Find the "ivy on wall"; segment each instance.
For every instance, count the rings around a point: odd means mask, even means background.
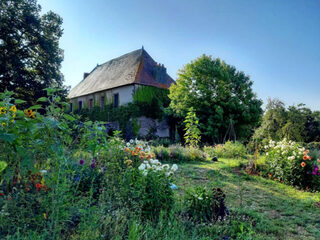
[[[133,102],[114,108],[113,103],[111,102],[106,103],[102,109],[95,104],[93,108],[90,110],[86,107],[89,105],[85,102],[90,101],[87,99],[83,104],[84,108],[80,111],[76,108],[74,112],[81,115],[82,120],[89,119],[95,121],[114,122],[118,122],[121,131],[126,135],[126,133],[130,127],[134,129],[133,133],[137,132],[136,129],[136,118],[143,116],[154,119],[163,119],[165,115],[164,109],[169,106],[170,101],[168,96],[169,92],[167,89],[161,89],[156,87],[148,86],[140,86],[133,95]],[[128,124],[130,125],[128,128]]]

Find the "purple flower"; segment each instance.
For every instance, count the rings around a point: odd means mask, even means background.
[[[102,171],[102,173],[105,173],[106,172],[106,168],[107,167],[103,166]]]
[[[82,158],[79,162],[80,165],[83,165],[84,164],[84,160]]]
[[[91,163],[91,165],[90,165],[92,169],[95,168],[95,163]]]

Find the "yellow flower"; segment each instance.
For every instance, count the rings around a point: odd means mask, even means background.
[[[24,110],[25,115],[26,115],[30,118],[35,118],[35,112],[32,111],[32,109],[27,109],[29,110]]]
[[[5,107],[0,107],[0,116],[2,114],[6,114],[6,112],[7,108]]]
[[[15,113],[17,110],[16,106],[14,105],[12,106],[10,106],[12,107],[8,110]]]
[[[44,219],[47,219],[47,215],[48,214],[44,213],[43,214]]]
[[[4,127],[6,124],[7,123],[3,122],[0,124]]]

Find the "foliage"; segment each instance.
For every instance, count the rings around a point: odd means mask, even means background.
[[[251,136],[253,127],[257,126],[260,118],[262,101],[257,99],[251,88],[253,84],[249,77],[242,72],[237,71],[235,67],[229,65],[219,59],[214,59],[209,56],[203,55],[190,63],[180,70],[178,75],[177,84],[171,85],[169,97],[171,100],[170,106],[175,116],[185,118],[190,107],[193,107],[199,119],[200,129],[203,135],[203,141],[211,143],[218,143],[222,142],[229,125],[230,119],[233,121],[236,134],[238,139],[246,140]]]
[[[45,115],[40,114],[34,110],[41,109],[41,105],[34,106],[25,111],[20,110],[16,105],[24,101],[12,98],[13,93],[8,91],[0,95],[0,142],[3,147],[0,157],[0,162],[6,160],[0,176],[0,237],[13,236],[20,238],[39,234],[46,239],[69,238],[77,232],[78,227],[83,230],[83,224],[87,221],[94,221],[102,223],[98,229],[99,235],[105,232],[105,220],[112,217],[115,212],[127,212],[122,216],[129,219],[131,214],[136,219],[157,221],[161,213],[168,214],[174,205],[173,190],[170,188],[173,172],[177,170],[177,165],[170,166],[159,162],[147,144],[137,140],[126,143],[119,137],[119,132],[115,132],[113,137],[108,136],[101,122],[81,122],[73,116],[65,113],[64,108],[69,104],[62,102],[55,89],[47,89],[48,97],[40,98],[37,102],[46,103]],[[99,210],[99,214],[95,217],[90,214],[97,213],[96,206]],[[145,169],[141,170],[144,163]],[[96,233],[88,235],[96,236]]]
[[[225,195],[220,188],[213,188],[209,190],[201,186],[189,191],[186,193],[185,202],[187,215],[194,221],[201,222],[216,222],[218,219],[223,220],[223,219],[227,213],[227,209],[225,205]]]
[[[172,145],[168,147],[165,147],[160,145],[160,146],[153,147],[152,149],[156,155],[157,158],[162,161],[169,162],[180,162],[201,161],[206,161],[207,157],[207,156],[201,149],[192,147],[191,148],[187,147],[184,147],[180,145]]]
[[[169,91],[166,89],[159,88],[151,86],[139,86],[133,95],[133,99],[134,103],[145,103],[150,105],[150,107],[153,103],[154,99],[155,99],[159,107],[166,107],[170,104],[170,99],[168,97]]]
[[[185,139],[185,143],[191,147],[197,148],[201,138],[200,135],[200,131],[198,127],[199,123],[199,121],[192,107],[191,107],[188,112],[186,117],[184,121],[185,125],[185,133],[184,137]]]
[[[224,144],[220,144],[213,146],[206,146],[204,147],[204,151],[212,158],[216,156],[216,157],[221,158],[245,158],[247,153],[247,150],[245,146],[239,142],[233,142],[229,141]]]
[[[319,141],[320,131],[320,113],[317,111],[312,111],[303,104],[299,104],[298,106],[290,106],[286,108],[283,102],[278,99],[269,99],[267,104],[266,111],[262,119],[261,126],[257,128],[253,136],[253,141],[265,144],[271,139],[275,141],[278,141],[284,138],[294,141],[299,142],[307,142]]]
[[[62,18],[51,11],[40,16],[41,9],[36,0],[17,0],[15,1],[5,0],[0,2],[0,93],[6,89],[17,93],[17,97],[27,101],[26,105],[29,106],[35,104],[35,100],[47,94],[43,89],[50,86],[63,87],[63,77],[60,71],[61,63],[63,60],[63,52],[59,47],[59,40],[62,35]],[[67,89],[64,89],[62,95],[66,93]]]
[[[265,173],[267,175],[271,178],[278,181],[283,182],[290,185],[297,186],[301,188],[308,188],[319,189],[318,183],[320,174],[319,167],[319,161],[317,161],[317,158],[312,159],[309,155],[309,150],[306,150],[298,144],[292,141],[287,141],[285,138],[281,141],[277,142],[270,140],[269,144],[265,146],[266,150]]]

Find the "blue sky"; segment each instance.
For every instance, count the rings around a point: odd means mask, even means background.
[[[254,82],[253,89],[265,103],[268,97],[277,97],[287,104],[293,104],[304,103],[309,107],[315,110],[320,110],[320,0],[266,0],[262,1],[254,0],[209,0],[205,1],[199,0],[190,1],[174,0],[137,0],[133,1],[111,0],[38,0],[44,12],[51,10],[59,14],[63,19],[64,34],[60,42],[60,47],[64,50],[65,58],[61,68],[65,78],[65,83],[74,87],[82,78],[84,72],[89,72],[97,65],[143,46],[156,61],[165,64],[170,75],[175,79],[178,70],[184,65],[205,53],[222,59],[249,75]]]

